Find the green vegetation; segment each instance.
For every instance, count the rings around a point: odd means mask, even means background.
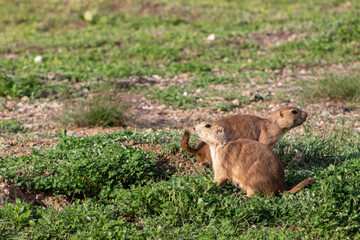
[[[52,0],[45,3],[41,1],[8,1],[1,3],[0,44],[0,96],[10,96],[57,97],[65,92],[75,97],[78,89],[66,87],[79,83],[91,86],[94,79],[101,79],[109,82],[134,76],[151,76],[155,74],[163,78],[172,78],[183,73],[190,73],[193,78],[183,83],[191,93],[198,87],[206,90],[209,84],[230,84],[229,89],[241,89],[238,84],[250,81],[261,83],[277,76],[279,71],[289,68],[296,76],[302,68],[316,71],[323,66],[338,64],[347,65],[359,61],[359,47],[356,41],[360,38],[359,15],[360,4],[355,1],[349,5],[341,1],[326,2],[319,0],[303,3],[273,0],[269,1],[258,0],[250,2],[201,0],[193,2],[185,0],[173,1],[162,0],[156,1],[83,1],[64,3],[58,0]],[[158,86],[136,86],[132,91],[148,91],[153,98],[158,98],[164,103],[177,108],[189,108],[197,107],[197,101],[178,96],[180,102],[177,106],[173,100],[169,101],[177,91],[170,89],[168,94],[158,92]],[[215,40],[206,40],[210,34],[215,34]],[[48,77],[59,73],[62,79]],[[36,56],[43,56],[41,61],[35,62]]]
[[[36,96],[38,97],[42,94],[36,94],[41,88],[41,84],[36,77],[32,76],[31,76],[27,78],[16,78],[8,76],[4,74],[0,74],[0,96],[9,96],[13,97],[22,96]]]
[[[120,96],[126,92],[132,92],[170,107],[174,110],[207,107],[227,111],[239,105],[251,105],[259,109],[265,108],[267,101],[275,100],[284,103],[294,99],[301,105],[306,103],[304,95],[312,101],[338,100],[357,109],[360,97],[359,72],[357,64],[360,60],[360,1],[320,0],[309,1],[273,0],[235,1],[201,0],[197,1],[181,0],[139,0],[129,1],[111,0],[65,1],[59,0],[39,1],[0,1],[0,97],[14,102],[25,96],[31,101],[52,99],[65,102],[65,109],[56,117],[62,124],[77,126],[125,126],[130,117],[127,113],[128,103]],[[85,137],[68,137],[65,131],[58,133],[60,139],[54,149],[33,151],[29,155],[0,157],[0,178],[26,191],[71,199],[71,204],[60,209],[21,202],[9,203],[5,201],[0,202],[0,239],[266,239],[359,239],[360,217],[360,137],[358,131],[346,132],[340,127],[325,133],[310,132],[281,140],[274,149],[285,166],[287,179],[285,184],[288,189],[307,177],[314,177],[317,183],[295,195],[277,197],[261,196],[247,199],[230,182],[220,189],[213,182],[211,170],[188,173],[183,164],[171,173],[160,164],[168,155],[177,161],[192,161],[193,157],[180,150],[181,131],[136,132],[125,130],[110,134]],[[19,121],[0,120],[0,135],[26,132]],[[305,91],[294,91],[293,87],[300,87]]]
[[[27,130],[27,129],[22,127],[19,123],[18,121],[12,120],[0,120],[0,133],[11,133],[26,132]]]
[[[114,98],[107,92],[103,92],[102,94],[98,94],[92,98],[81,101],[77,103],[71,102],[66,103],[63,109],[56,117],[63,125],[70,125],[80,127],[86,127],[103,126],[107,127],[112,126],[125,126],[127,121],[130,116],[127,104],[124,100],[120,99]]]
[[[142,149],[129,147],[119,142],[111,136],[96,136],[80,140],[76,137],[70,138],[63,138],[59,143],[55,149],[44,152],[36,152],[31,156],[24,156],[14,159],[10,157],[3,160],[1,164],[2,168],[1,175],[7,179],[12,179],[17,182],[20,187],[37,191],[50,192],[58,194],[64,194],[70,196],[93,197],[103,191],[118,187],[128,187],[133,184],[137,185],[145,182],[152,178],[158,178],[160,175],[155,166],[156,160],[153,155],[143,152]]]
[[[332,100],[338,100],[342,102],[359,102],[360,98],[360,85],[359,76],[358,72],[354,72],[350,71],[345,73],[339,73],[331,72],[305,83],[305,88],[309,96],[313,99],[321,99],[328,98]]]
[[[213,173],[200,173],[192,175],[172,175],[154,166],[156,160],[162,153],[155,155],[134,147],[124,146],[124,140],[139,143],[160,144],[164,146],[164,152],[173,153],[178,152],[181,133],[169,133],[164,131],[139,133],[128,131],[121,131],[110,134],[82,138],[68,137],[64,133],[55,149],[37,152],[19,158],[7,157],[1,159],[0,174],[17,185],[32,191],[41,191],[75,197],[71,205],[59,210],[18,202],[14,205],[6,204],[4,209],[0,209],[2,237],[15,238],[134,238],[185,238],[189,239],[230,238],[260,238],[267,236],[282,238],[328,238],[339,239],[359,237],[360,211],[359,199],[360,175],[358,171],[360,164],[359,136],[355,134],[345,135],[353,141],[343,142],[344,133],[340,131],[320,137],[313,134],[302,135],[296,140],[284,139],[276,149],[286,168],[287,174],[286,187],[290,188],[306,177],[315,175],[316,183],[309,189],[304,189],[294,196],[242,198],[243,193],[237,194],[238,190],[230,182],[220,189],[212,181]]]
[[[155,87],[150,90],[151,91],[147,90],[152,98],[157,99],[159,99],[161,104],[165,104],[173,107],[179,109],[187,109],[197,105],[197,99],[199,99],[199,97],[194,95],[188,96],[188,92],[185,90],[190,88],[185,89],[177,87],[171,87],[163,89],[160,89]],[[207,104],[203,104],[199,103],[199,106],[207,106]]]

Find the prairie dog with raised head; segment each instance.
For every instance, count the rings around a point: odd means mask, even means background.
[[[255,116],[238,114],[225,117],[218,120],[219,123],[223,124],[226,128],[230,137],[234,140],[241,138],[255,140],[272,147],[279,141],[284,134],[293,128],[302,124],[307,119],[307,113],[295,107],[285,107],[277,110],[270,114],[269,118],[262,118]],[[189,145],[190,131],[185,130],[181,143],[182,148],[187,152],[195,154],[199,164],[211,164],[211,156],[209,146],[203,141],[199,141],[195,148],[191,148]]]
[[[232,181],[236,187],[240,188],[246,191],[248,197],[254,196],[257,191],[265,195],[277,195],[283,192],[288,193],[295,193],[306,186],[314,183],[314,179],[310,178],[305,179],[290,190],[286,191],[284,183],[285,181],[285,175],[283,165],[277,156],[271,148],[257,141],[246,139],[239,139],[232,141],[224,125],[214,121],[208,121],[199,124],[194,127],[194,131],[197,137],[209,145],[214,173],[214,182],[217,182],[220,186],[227,181]]]

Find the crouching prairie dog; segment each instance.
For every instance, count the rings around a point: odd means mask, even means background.
[[[225,126],[230,136],[234,140],[241,138],[255,140],[272,147],[279,141],[284,134],[293,128],[302,124],[307,119],[307,113],[295,107],[284,107],[286,108],[281,108],[270,114],[269,118],[262,118],[255,116],[238,114],[225,117],[217,121]],[[206,165],[211,163],[211,156],[209,146],[204,141],[200,141],[194,149],[189,146],[190,131],[185,130],[181,143],[182,148],[187,152],[195,154],[198,163]]]
[[[283,192],[288,193],[295,193],[306,186],[314,183],[314,179],[310,178],[305,179],[290,190],[286,191],[284,183],[285,181],[285,175],[282,163],[271,148],[257,141],[246,139],[239,139],[232,141],[225,127],[220,123],[213,121],[209,121],[198,124],[194,128],[197,137],[209,145],[210,150],[213,163],[214,177],[214,182],[217,182],[220,186],[227,181],[232,181],[236,187],[240,188],[246,191],[248,197],[254,196],[257,191],[265,195],[278,195]]]

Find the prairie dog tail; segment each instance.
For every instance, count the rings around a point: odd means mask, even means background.
[[[316,181],[312,178],[308,178],[304,180],[299,183],[291,189],[285,192],[286,194],[291,193],[295,193],[302,189],[303,188],[314,183]]]
[[[185,129],[184,134],[181,141],[181,145],[184,150],[189,153],[196,154],[198,151],[198,149],[191,148],[189,145],[190,131]]]

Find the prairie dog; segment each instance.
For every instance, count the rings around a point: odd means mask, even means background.
[[[314,179],[310,178],[305,179],[287,192],[284,185],[285,179],[285,175],[282,163],[271,148],[257,141],[246,139],[239,139],[232,141],[225,127],[220,123],[213,121],[208,121],[199,124],[194,127],[194,131],[198,137],[209,145],[213,163],[214,177],[214,182],[217,182],[220,186],[227,181],[232,181],[236,187],[240,188],[246,191],[248,197],[255,196],[256,191],[266,195],[278,195],[283,192],[288,193],[295,193],[306,186],[314,183]]]
[[[272,147],[279,141],[284,134],[293,128],[302,124],[307,119],[307,113],[295,107],[285,107],[277,110],[270,114],[269,118],[262,118],[255,116],[238,114],[225,117],[218,120],[219,123],[223,124],[226,128],[230,137],[234,140],[241,138],[255,140]],[[209,146],[203,141],[199,141],[195,149],[189,146],[190,131],[185,130],[181,143],[182,148],[187,152],[195,154],[198,163],[206,165],[211,163],[211,156]]]

